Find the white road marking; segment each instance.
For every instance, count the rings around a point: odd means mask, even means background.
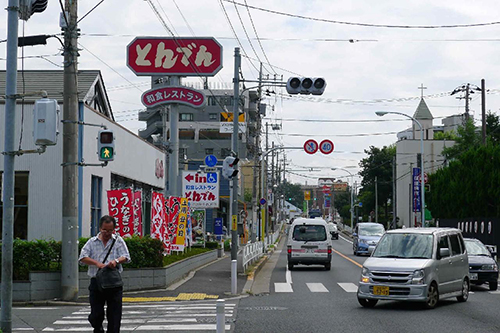
[[[500,291],[498,290],[496,291],[489,291],[490,294],[496,294],[496,295],[500,294]]]
[[[311,292],[324,292],[328,293],[330,291],[321,283],[306,283],[307,286]]]
[[[288,266],[286,266],[286,283],[291,284],[292,284],[292,279],[291,272],[288,268]]]
[[[353,242],[339,235],[339,238],[351,244],[352,246]]]
[[[34,328],[12,328],[12,331],[34,331]]]
[[[287,283],[275,283],[275,292],[279,293],[280,292],[286,293],[287,292],[293,292],[293,290],[291,284]]]
[[[339,286],[347,292],[350,293],[357,292],[358,288],[358,286],[353,283],[338,283]]]

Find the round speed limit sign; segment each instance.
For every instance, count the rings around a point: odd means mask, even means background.
[[[333,142],[327,139],[321,142],[319,146],[319,150],[324,154],[328,154],[332,153],[334,149],[334,145]]]

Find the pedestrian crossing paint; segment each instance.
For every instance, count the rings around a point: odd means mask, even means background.
[[[275,283],[275,292],[278,293],[286,293],[293,292],[292,285],[289,283]]]
[[[328,293],[330,291],[321,283],[306,283],[307,286],[311,292],[324,292]]]
[[[358,286],[353,283],[338,283],[339,286],[346,291],[346,292],[351,293],[357,292]]]
[[[136,332],[147,331],[163,332],[166,331],[189,331],[193,332],[212,331],[216,331],[216,303],[186,303],[177,304],[139,304],[135,305],[129,304],[123,306],[121,331],[127,332],[132,331]],[[86,306],[53,322],[50,326],[44,328],[41,332],[92,332],[93,330],[88,321],[88,314],[90,314],[90,307]],[[225,313],[226,323],[225,328],[228,332],[232,326],[226,322],[234,319],[236,303],[229,303],[225,305]],[[107,325],[106,319],[103,324],[105,329]]]

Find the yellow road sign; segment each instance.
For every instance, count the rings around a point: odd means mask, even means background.
[[[309,191],[304,191],[304,200],[310,200],[311,198],[311,192]]]
[[[232,215],[232,230],[237,230],[237,215]]]
[[[233,113],[231,112],[221,112],[220,122],[233,122]],[[244,113],[240,113],[238,119],[239,122],[245,122],[245,115]]]

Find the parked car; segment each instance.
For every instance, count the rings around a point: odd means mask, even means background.
[[[469,239],[464,239],[469,261],[469,274],[471,282],[476,285],[480,285],[487,282],[490,290],[497,290],[499,274],[498,266],[493,257],[497,253],[491,253],[483,243],[477,239]]]
[[[356,225],[352,234],[353,240],[353,254],[357,256],[361,254],[369,254],[372,252],[382,236],[384,234],[385,230],[383,225],[378,223],[365,222],[361,222]]]
[[[364,307],[374,307],[379,300],[419,301],[424,303],[427,308],[434,308],[440,299],[455,297],[461,302],[467,301],[469,293],[469,267],[466,247],[460,230],[451,228],[408,228],[387,231],[383,236],[371,256],[364,262],[357,294],[358,302]]]
[[[293,223],[289,231],[287,247],[287,255],[288,269],[292,270],[296,264],[311,265],[315,264],[324,266],[326,270],[331,270],[331,265],[332,249],[331,242],[327,228],[327,223],[322,219],[317,218],[313,219],[301,218],[297,218]]]

